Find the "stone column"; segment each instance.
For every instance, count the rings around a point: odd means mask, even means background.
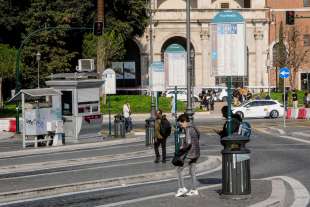
[[[264,85],[264,70],[265,66],[262,60],[264,59],[262,58],[263,52],[263,47],[262,49],[263,43],[263,32],[259,29],[256,28],[255,33],[254,31],[255,45],[255,57],[256,61],[255,70],[256,77],[255,84],[256,86],[260,86]]]
[[[203,29],[200,34],[201,39],[202,51],[202,73],[201,78],[200,76],[202,86],[214,86],[215,83],[214,78],[215,77],[211,77],[212,73],[211,72],[211,55],[210,57],[211,51],[211,44],[210,39],[209,28],[203,28]]]

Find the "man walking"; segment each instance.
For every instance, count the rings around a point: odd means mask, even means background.
[[[292,92],[292,96],[293,108],[296,109],[298,108],[298,97],[296,91],[297,90],[293,90]]]
[[[162,163],[165,163],[166,161],[166,141],[171,132],[171,127],[169,121],[167,120],[165,115],[162,115],[162,111],[160,110],[158,110],[156,115],[155,126],[155,133],[154,148],[156,157],[154,162],[157,163],[159,163],[160,159],[159,147],[161,144],[162,152]],[[170,128],[170,133],[169,130],[169,126]]]

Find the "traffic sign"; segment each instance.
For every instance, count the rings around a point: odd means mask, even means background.
[[[289,77],[290,75],[290,69],[286,67],[282,68],[281,68],[279,73],[279,77],[285,79]]]

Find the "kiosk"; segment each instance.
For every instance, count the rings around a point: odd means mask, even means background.
[[[71,142],[76,143],[80,141],[80,139],[87,138],[96,138],[101,137],[100,132],[102,129],[102,116],[100,112],[100,91],[104,82],[103,80],[97,79],[97,73],[60,73],[58,74],[54,74],[50,76],[51,80],[46,81],[46,85],[58,90],[62,93],[61,97],[54,97],[54,101],[60,103],[63,117],[65,138],[66,142]]]

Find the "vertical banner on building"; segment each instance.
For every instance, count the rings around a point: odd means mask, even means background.
[[[177,44],[172,44],[166,49],[165,54],[165,62],[166,80],[166,84],[168,87],[172,87],[176,86],[181,87],[186,87],[186,54],[185,50],[181,45]]]
[[[212,67],[212,74],[216,76],[247,76],[246,63],[246,45],[245,22],[243,17],[238,13],[234,11],[224,11],[217,14],[212,21],[211,26],[212,49],[211,53]]]
[[[151,70],[152,74],[151,87],[152,91],[161,92],[161,91],[165,91],[165,80],[164,65],[163,63],[159,61],[156,61],[151,64]]]

